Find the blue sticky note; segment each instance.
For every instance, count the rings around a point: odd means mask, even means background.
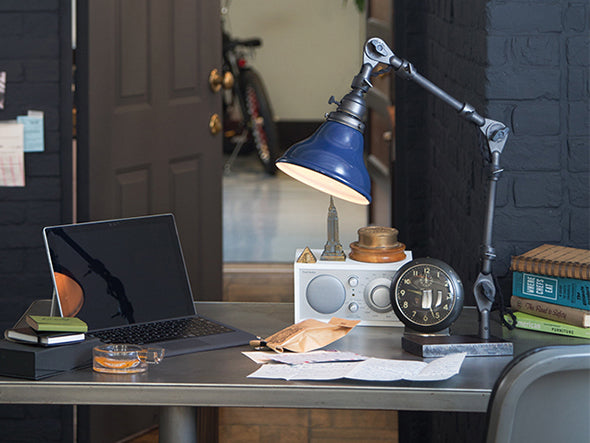
[[[24,152],[40,152],[44,151],[44,132],[43,117],[31,116],[17,116],[17,122],[23,124],[24,128]]]

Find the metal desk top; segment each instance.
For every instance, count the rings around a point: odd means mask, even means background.
[[[166,359],[143,374],[125,375],[98,374],[89,368],[67,372],[39,381],[0,377],[0,403],[43,404],[81,404],[188,406],[283,407],[445,411],[485,412],[493,385],[504,367],[513,357],[468,357],[464,362],[460,373],[449,380],[437,382],[369,382],[349,380],[327,381],[295,381],[252,379],[246,377],[259,366],[241,353],[250,349],[246,346],[177,356]],[[293,305],[286,303],[247,303],[204,302],[195,304],[199,313],[264,337],[293,323]],[[400,349],[403,328],[357,327],[345,337],[334,344],[332,348],[357,352],[367,356],[398,359],[421,359]],[[514,342],[515,356],[537,346],[584,343],[584,340],[522,330],[508,331],[493,323],[492,333]],[[477,310],[468,307],[464,310],[455,327],[456,334],[475,334],[477,330]]]

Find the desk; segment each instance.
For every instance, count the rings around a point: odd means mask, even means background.
[[[467,357],[459,375],[448,380],[439,382],[410,382],[404,381],[383,383],[348,380],[315,382],[251,379],[245,377],[257,368],[257,364],[239,353],[249,347],[239,347],[177,356],[165,360],[159,365],[150,367],[147,373],[134,375],[113,375],[96,373],[90,368],[65,373],[40,381],[30,381],[4,377],[0,377],[0,403],[30,404],[113,405],[161,405],[160,441],[194,441],[196,434],[194,415],[196,406],[322,408],[432,411],[485,412],[493,386],[500,373],[512,357]],[[198,313],[265,337],[293,323],[293,305],[280,303],[238,303],[205,302],[196,304]],[[402,328],[370,327],[357,327],[345,337],[334,344],[334,348],[352,351],[374,357],[400,359],[421,359],[401,349]],[[533,347],[555,344],[573,344],[584,340],[522,330],[502,331],[498,324],[492,323],[492,332],[514,342],[515,356]],[[457,334],[474,334],[477,330],[477,310],[467,307],[463,312],[455,328]]]

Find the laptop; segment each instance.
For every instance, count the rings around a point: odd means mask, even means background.
[[[43,235],[54,285],[53,310],[57,315],[78,317],[87,323],[89,335],[97,337],[107,343],[130,343],[164,347],[168,356],[248,344],[254,335],[200,316],[196,311],[175,222],[172,213],[150,216],[45,227]]]

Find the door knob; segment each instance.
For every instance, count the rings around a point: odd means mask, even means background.
[[[218,114],[214,114],[210,116],[209,125],[209,129],[212,135],[215,135],[222,131],[222,124],[220,116]]]
[[[225,72],[222,74],[219,70],[215,68],[215,69],[211,70],[209,77],[209,83],[210,87],[213,92],[218,92],[222,87],[225,89],[232,89],[234,82],[234,78],[231,72]]]

